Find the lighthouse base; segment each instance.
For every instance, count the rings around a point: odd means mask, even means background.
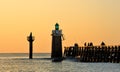
[[[62,59],[62,47],[61,36],[52,36],[52,49],[51,58],[56,59],[54,60],[61,59]]]

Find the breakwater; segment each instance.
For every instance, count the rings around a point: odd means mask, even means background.
[[[119,63],[120,61],[120,45],[112,46],[101,45],[99,46],[92,46],[94,45],[90,46],[78,46],[78,44],[73,45],[75,46],[65,47],[64,51],[64,55],[67,59],[67,57],[71,57],[78,58],[79,61],[84,62],[104,62]]]

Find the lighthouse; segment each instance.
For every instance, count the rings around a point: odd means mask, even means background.
[[[33,45],[34,37],[32,35],[32,31],[29,36],[28,35],[27,39],[29,42],[29,59],[32,59],[33,49]]]
[[[62,60],[62,39],[63,33],[62,35],[62,30],[59,30],[59,24],[57,22],[55,25],[55,30],[52,30],[52,49],[51,58],[53,59],[57,58],[61,58]]]

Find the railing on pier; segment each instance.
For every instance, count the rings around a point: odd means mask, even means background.
[[[108,62],[119,63],[120,61],[120,45],[118,46],[105,46],[107,45],[101,46],[82,46],[80,47],[76,45],[75,46],[65,47],[64,54],[65,57],[75,57],[76,59],[76,57],[82,62]]]

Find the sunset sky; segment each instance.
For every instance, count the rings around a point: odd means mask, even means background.
[[[58,22],[60,26],[60,30],[61,28],[65,37],[65,39],[63,42],[63,47],[66,46],[70,46],[74,44],[74,43],[78,43],[80,45],[78,46],[83,46],[84,42],[93,42],[94,45],[98,45],[103,41],[108,45],[120,45],[120,0],[0,0],[0,53],[12,53],[10,52],[16,53],[20,52],[24,53],[28,53],[28,48],[29,50],[28,44],[27,37],[31,31],[35,37],[34,46],[34,52],[44,53],[49,52],[50,54],[51,50],[51,42],[52,36],[51,38],[51,33],[54,28],[54,25]]]

